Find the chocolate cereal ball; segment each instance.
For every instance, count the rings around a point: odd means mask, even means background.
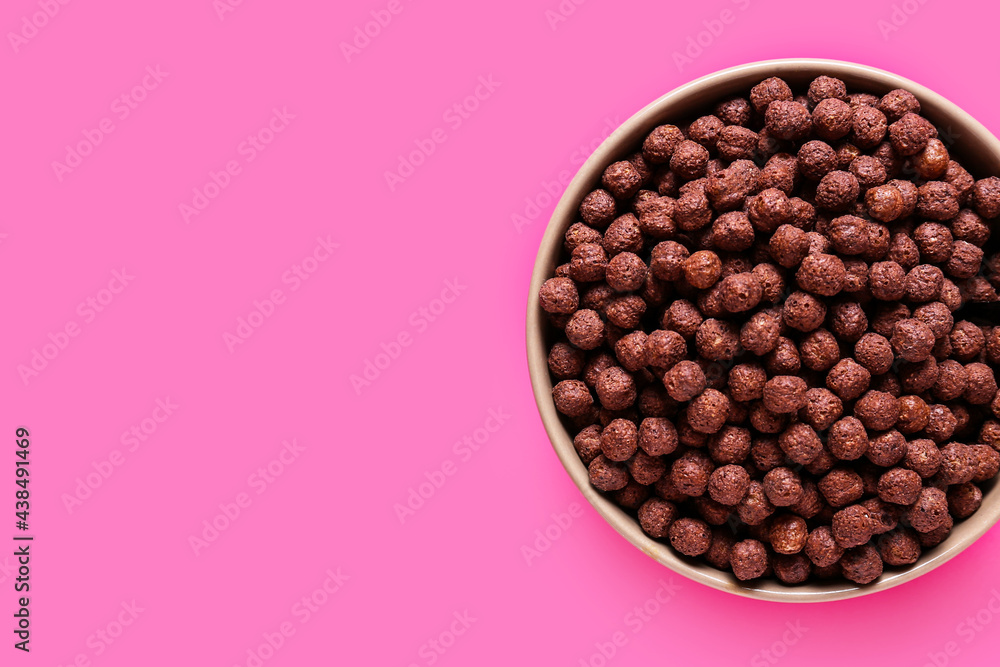
[[[806,392],[808,388],[804,379],[796,376],[778,376],[766,382],[763,389],[763,401],[766,408],[774,413],[793,413],[804,407],[806,403]]]
[[[745,312],[754,308],[759,304],[762,298],[762,289],[759,281],[755,275],[749,272],[745,272],[728,276],[722,280],[722,303],[724,308],[731,313]]]
[[[795,277],[799,287],[818,296],[830,297],[835,295],[841,291],[846,276],[846,272],[843,261],[838,256],[827,254],[812,254],[803,259]]]
[[[962,483],[948,488],[947,495],[950,514],[955,518],[960,520],[967,518],[977,511],[981,504],[982,500],[982,492],[978,487],[971,483]]]
[[[739,580],[743,581],[755,579],[763,576],[768,567],[768,556],[766,547],[759,541],[754,539],[746,539],[735,544],[732,549],[730,560],[733,573]]]
[[[856,460],[865,454],[870,444],[867,432],[860,420],[850,415],[839,420],[831,426],[828,438],[828,447],[833,456],[841,460]]]
[[[640,289],[646,281],[647,266],[639,256],[631,252],[622,252],[611,258],[606,269],[606,278],[608,285],[618,292],[626,292]]]
[[[605,189],[612,193],[614,197],[621,200],[631,198],[639,189],[643,179],[630,161],[619,161],[609,166],[602,175],[602,183]]]
[[[606,492],[622,489],[628,484],[629,476],[627,469],[624,464],[608,460],[603,455],[599,455],[591,461],[588,467],[590,483],[598,490]]]
[[[985,363],[970,363],[964,368],[967,379],[967,385],[962,396],[972,405],[986,405],[992,402],[997,394],[998,386],[992,368]]]
[[[805,465],[811,462],[819,456],[823,448],[823,444],[816,433],[809,425],[800,422],[792,424],[780,435],[778,440],[779,446],[786,455],[789,460],[800,465]]]
[[[874,547],[866,544],[852,549],[848,549],[840,560],[841,571],[845,578],[855,583],[862,584],[870,583],[880,577],[883,571],[883,563]]]
[[[671,421],[665,418],[647,417],[640,424],[638,430],[638,446],[647,454],[651,456],[660,456],[673,453],[677,448],[679,443],[677,429]]]
[[[915,433],[924,429],[929,421],[930,409],[926,402],[918,396],[909,395],[899,397],[899,418],[895,427],[903,434],[910,434]]]
[[[670,476],[672,483],[677,490],[689,496],[696,497],[703,495],[706,491],[710,475],[714,469],[714,465],[704,453],[696,450],[690,450],[674,461],[671,467]]]
[[[935,339],[934,334],[928,326],[916,318],[902,319],[895,324],[890,342],[896,353],[903,359],[910,362],[919,362],[928,358],[934,345]]]
[[[825,304],[814,295],[801,291],[795,291],[787,298],[782,309],[782,319],[787,326],[802,332],[808,332],[818,328],[826,317],[827,309]]]
[[[723,464],[738,464],[743,462],[749,454],[751,449],[751,432],[746,428],[731,425],[727,425],[711,437],[708,444],[708,450],[712,459]]]
[[[816,205],[821,208],[836,212],[845,212],[852,206],[860,194],[860,186],[856,176],[848,171],[836,170],[828,173],[820,180],[816,192]]]
[[[883,562],[891,566],[903,566],[915,563],[919,558],[922,552],[917,533],[909,528],[901,527],[878,538],[875,542],[876,547]]]
[[[864,367],[873,375],[880,375],[887,372],[891,368],[894,358],[894,353],[889,341],[884,337],[875,333],[867,333],[859,339],[854,348],[854,357],[857,362]]]
[[[920,492],[916,501],[906,512],[906,518],[914,529],[921,533],[927,533],[943,525],[948,519],[948,505],[946,495],[942,490],[932,487],[923,487]]]
[[[700,365],[694,362],[685,360],[677,363],[664,374],[663,382],[669,396],[673,399],[680,402],[690,401],[704,391],[707,383],[705,375]]]
[[[778,507],[794,505],[802,499],[803,489],[799,475],[785,466],[772,469],[764,475],[762,487],[770,503]]]
[[[554,386],[552,392],[554,402],[558,411],[570,417],[582,416],[590,410],[594,402],[589,389],[585,383],[579,380],[563,380]]]
[[[695,336],[695,345],[699,354],[705,359],[711,361],[728,362],[735,357],[739,349],[740,338],[733,324],[727,321],[711,318],[701,323]]]
[[[775,518],[771,523],[769,533],[769,541],[772,548],[776,553],[788,555],[799,553],[804,549],[809,534],[805,520],[801,517],[793,514],[784,514]]]
[[[984,218],[995,218],[1000,215],[1000,178],[993,176],[976,181],[972,191],[972,203],[977,213]]]
[[[684,134],[676,126],[667,124],[657,127],[645,138],[642,148],[642,153],[645,160],[652,164],[660,164],[669,162],[678,146],[685,140]]]
[[[579,295],[575,284],[571,279],[556,277],[545,281],[539,293],[541,307],[548,313],[567,314],[575,312],[579,304]]]
[[[896,398],[890,394],[879,391],[868,391],[858,399],[854,407],[854,414],[866,428],[878,431],[884,431],[893,427],[899,419],[899,404]]]
[[[925,148],[929,140],[936,135],[936,131],[929,121],[914,113],[907,112],[889,126],[889,136],[894,150],[901,156],[909,156],[917,154]]]
[[[709,525],[702,520],[689,518],[681,518],[672,522],[668,529],[670,544],[679,552],[688,556],[697,556],[707,552],[711,544],[712,534]]]
[[[616,205],[614,197],[606,190],[598,188],[585,196],[580,206],[579,211],[582,219],[588,225],[599,228],[604,228],[613,220],[616,214]]]
[[[687,345],[683,337],[675,331],[659,329],[653,331],[646,336],[644,347],[645,360],[649,366],[666,369],[670,368],[683,359],[687,354]]]
[[[798,418],[818,431],[823,431],[832,426],[843,415],[843,403],[837,396],[827,389],[819,387],[813,387],[806,392],[806,404],[798,413]]]
[[[853,131],[852,143],[860,149],[870,149],[878,145],[884,138],[889,124],[884,114],[876,108],[865,106],[860,106],[853,109],[852,127]]]
[[[809,110],[799,102],[784,100],[773,100],[767,107],[765,115],[765,126],[772,136],[778,139],[795,141],[800,140],[808,136],[812,129],[812,119]]]
[[[660,539],[667,537],[670,526],[677,518],[679,514],[678,508],[674,503],[658,498],[650,498],[638,509],[638,517],[640,525],[644,531],[653,538]]]
[[[812,530],[808,535],[804,549],[806,555],[815,566],[822,567],[830,566],[838,562],[844,553],[844,548],[837,544],[829,526],[821,526]]]
[[[874,523],[870,513],[863,505],[855,504],[844,508],[835,513],[832,520],[831,528],[832,534],[837,544],[846,549],[862,545],[868,542],[873,533]]]
[[[844,401],[850,401],[859,397],[867,390],[871,380],[870,372],[852,359],[847,358],[840,361],[828,372],[826,379],[826,386]]]
[[[909,271],[905,279],[906,297],[913,302],[926,302],[934,300],[939,296],[944,280],[944,275],[940,268],[926,263],[915,267]]]
[[[743,467],[738,465],[724,465],[714,470],[710,476],[707,489],[710,497],[718,503],[731,506],[738,504],[744,497],[749,487],[750,479],[749,475]]]
[[[549,370],[554,377],[560,380],[577,378],[582,372],[585,361],[585,356],[583,351],[566,343],[559,342],[553,345],[547,359]]]
[[[614,366],[602,371],[598,377],[595,389],[602,406],[609,410],[623,410],[633,405],[637,396],[635,381],[631,375],[620,367]]]
[[[901,505],[910,505],[916,502],[922,487],[922,478],[918,473],[910,469],[897,467],[883,473],[879,479],[878,486],[878,492],[879,498],[886,502]]]
[[[721,262],[717,254],[703,249],[691,255],[684,261],[684,272],[687,282],[698,289],[708,289],[718,280],[721,274]]]
[[[687,412],[687,416],[692,428],[699,433],[710,434],[718,432],[725,424],[730,410],[730,403],[725,394],[713,389],[707,389],[691,402]]]
[[[883,261],[872,264],[869,273],[869,282],[872,295],[877,299],[885,301],[898,301],[906,295],[906,271],[897,263],[893,261]]]

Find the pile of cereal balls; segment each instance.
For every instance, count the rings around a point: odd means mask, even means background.
[[[903,89],[881,96],[848,92],[843,80],[820,75],[799,95],[780,77],[763,80],[744,97],[729,98],[689,124],[656,126],[635,153],[605,168],[600,184],[579,203],[579,220],[565,232],[565,258],[539,292],[550,325],[548,365],[555,385],[552,394],[594,487],[634,514],[645,533],[742,580],[773,577],[787,584],[838,577],[866,585],[890,567],[910,566],[981,505],[984,484],[1000,469],[1000,398],[994,372],[1000,360],[1000,329],[956,318],[963,303],[998,301],[1000,256],[988,252],[991,228],[1000,211],[1000,177],[975,178],[950,156],[946,136],[920,114],[920,101]]]

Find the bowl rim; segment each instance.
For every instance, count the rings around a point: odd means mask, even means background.
[[[921,113],[939,127],[942,119],[961,127],[963,144],[978,146],[983,151],[963,156],[963,164],[991,162],[993,173],[1000,174],[1000,141],[972,116],[946,98],[924,86],[886,70],[847,61],[812,58],[787,58],[752,62],[716,71],[674,88],[635,113],[610,134],[577,171],[560,198],[546,226],[534,264],[527,303],[526,348],[529,374],[535,399],[546,433],[565,470],[590,504],[621,535],[648,556],[682,576],[719,590],[752,599],[800,603],[832,601],[859,597],[887,590],[934,570],[976,541],[1000,519],[1000,491],[985,494],[978,512],[957,524],[943,543],[924,551],[917,563],[902,570],[889,569],[875,582],[861,586],[845,581],[825,581],[789,586],[775,580],[739,582],[732,574],[678,555],[667,545],[647,537],[635,520],[590,485],[589,477],[556,410],[551,396],[552,384],[547,365],[546,325],[537,294],[543,282],[550,277],[559,257],[563,233],[574,220],[579,200],[596,185],[604,167],[633,149],[639,139],[657,125],[692,117],[692,112],[675,107],[706,105],[738,90],[749,90],[748,81],[756,82],[771,76],[795,79],[825,75],[841,78],[854,88],[889,91],[901,87],[913,93],[921,103]],[[712,92],[731,87],[733,92]]]

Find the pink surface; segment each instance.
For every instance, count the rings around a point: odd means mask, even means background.
[[[0,272],[3,320],[0,429],[11,441],[19,424],[31,430],[31,653],[13,649],[14,557],[0,556],[1,665],[527,665],[992,665],[1000,645],[1000,532],[995,529],[947,565],[915,582],[869,598],[810,607],[742,600],[684,580],[639,553],[600,519],[572,485],[549,446],[533,402],[524,361],[524,303],[535,252],[557,191],[609,129],[667,90],[705,73],[753,60],[798,56],[851,60],[899,72],[943,94],[1000,132],[994,4],[924,0],[822,3],[752,0],[693,2],[346,2],[10,0],[2,6],[4,123]],[[0,466],[1,554],[14,552],[14,443]],[[399,164],[417,150],[415,167]]]

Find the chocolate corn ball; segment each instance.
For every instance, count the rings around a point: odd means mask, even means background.
[[[725,160],[732,161],[751,159],[755,153],[760,139],[759,134],[748,128],[729,124],[720,131],[716,144],[716,149],[720,157]]]
[[[934,221],[946,221],[955,217],[960,209],[959,194],[956,188],[949,183],[942,181],[930,181],[918,187],[917,213],[921,216]]]
[[[670,169],[685,179],[695,179],[704,175],[710,156],[707,149],[696,142],[685,139],[678,144],[670,158]]]
[[[692,253],[684,262],[684,275],[688,283],[699,289],[707,289],[716,283],[721,274],[721,261],[716,253],[705,250]]]
[[[570,417],[581,416],[590,410],[594,403],[593,398],[587,385],[579,380],[563,380],[554,386],[552,392],[554,402],[558,411]]]
[[[862,191],[884,184],[888,178],[885,166],[876,157],[862,155],[851,162],[848,169],[857,179],[860,187]]]
[[[805,406],[807,385],[804,379],[796,376],[778,376],[767,381],[764,386],[762,395],[764,404],[767,409],[776,413],[789,413],[796,412]]]
[[[872,264],[869,273],[869,282],[872,295],[877,299],[885,301],[898,301],[906,295],[906,271],[897,263],[893,261],[883,261]]]
[[[833,367],[841,357],[839,344],[835,336],[825,329],[817,329],[805,335],[799,345],[799,351],[802,362],[809,370],[824,372]]]
[[[915,267],[908,272],[905,280],[906,296],[911,302],[926,302],[934,300],[939,296],[943,283],[944,275],[940,268],[926,263]]]
[[[809,534],[805,520],[801,517],[793,514],[784,514],[774,518],[770,525],[769,534],[769,542],[773,550],[779,554],[789,555],[801,552],[805,547]]]
[[[692,122],[688,129],[689,138],[710,150],[715,149],[721,130],[725,127],[725,123],[718,117],[714,115],[706,115],[699,118]]]
[[[860,106],[853,109],[852,126],[853,134],[851,140],[854,145],[863,150],[874,148],[883,140],[889,127],[885,115],[876,108],[867,106]]]
[[[917,175],[924,180],[933,180],[944,176],[947,171],[951,161],[948,151],[944,143],[936,138],[931,138],[923,150],[911,158],[910,163]]]
[[[769,501],[777,507],[793,505],[801,500],[803,493],[803,488],[799,475],[789,468],[782,466],[768,471],[763,478],[762,486]]]
[[[853,113],[850,105],[840,99],[830,97],[817,102],[813,108],[812,117],[813,128],[817,136],[827,141],[839,140],[850,133],[853,128]]]
[[[853,343],[860,339],[869,327],[869,322],[866,314],[861,304],[855,301],[841,301],[833,304],[829,310],[828,326],[832,333],[841,341],[848,343]],[[875,322],[872,327],[877,329]]]
[[[806,178],[813,181],[820,181],[828,174],[836,169],[838,165],[836,151],[825,141],[808,141],[800,147],[796,156],[796,165],[801,174]]]
[[[963,363],[971,361],[977,357],[985,348],[985,336],[980,328],[970,322],[962,320],[956,323],[949,335],[950,340],[955,358]]]
[[[982,491],[975,485],[969,482],[948,487],[947,496],[949,511],[954,518],[961,520],[967,518],[976,512],[980,507],[982,500]]]
[[[911,505],[916,502],[922,487],[922,478],[918,473],[910,469],[897,467],[883,473],[879,479],[878,486],[878,492],[879,498],[886,502],[901,505]]]
[[[836,541],[829,526],[820,526],[809,532],[804,548],[804,553],[814,565],[821,567],[829,566],[838,562],[844,554],[844,549]]]
[[[989,445],[981,444],[969,445],[975,471],[971,481],[978,483],[984,482],[990,480],[1000,472],[1000,454]]]
[[[626,461],[636,453],[638,438],[637,428],[632,420],[624,419],[614,419],[602,430],[600,438],[601,442],[601,451],[608,460],[620,462]]]
[[[963,394],[964,399],[974,405],[986,405],[992,402],[996,396],[998,387],[993,371],[986,363],[969,363],[964,369],[967,377],[967,385]]]
[[[824,175],[817,186],[816,195],[816,205],[820,208],[836,212],[844,212],[850,209],[856,201],[860,194],[860,186],[856,176],[848,171],[834,170]]]
[[[723,279],[721,287],[723,307],[731,313],[745,312],[754,308],[760,303],[763,295],[760,283],[754,274],[747,272],[728,276]]]
[[[903,390],[912,394],[920,394],[931,389],[936,382],[938,375],[938,365],[933,357],[918,363],[904,363],[899,366],[899,377]]]
[[[855,215],[844,215],[833,218],[830,222],[826,234],[834,250],[838,253],[845,255],[860,255],[868,250],[869,242],[869,232],[870,222]]]
[[[803,583],[808,580],[812,572],[812,566],[810,561],[806,556],[800,553],[789,555],[775,555],[771,562],[775,577],[783,583],[791,585]]]
[[[819,327],[826,317],[827,307],[822,301],[812,294],[802,291],[795,291],[787,298],[782,309],[782,319],[787,326],[802,332],[809,332]]]
[[[775,507],[768,499],[762,484],[756,480],[751,480],[748,484],[744,496],[736,507],[739,519],[749,526],[762,525],[775,511]]]
[[[641,252],[644,242],[640,225],[635,215],[631,213],[627,213],[615,219],[609,226],[605,232],[603,242],[603,246],[610,258],[621,252],[630,252],[637,253]]]
[[[765,115],[765,126],[772,136],[778,139],[795,141],[800,140],[809,135],[812,130],[812,118],[809,110],[798,102],[778,99],[768,104]]]
[[[935,301],[917,307],[913,312],[913,317],[922,322],[930,328],[935,338],[939,339],[950,333],[954,325],[954,320],[950,310],[941,301]]]
[[[806,392],[806,405],[800,409],[798,416],[801,421],[818,431],[824,431],[833,425],[843,414],[843,403],[837,396],[827,389],[818,387],[813,387]]]
[[[680,518],[672,522],[668,529],[670,544],[679,552],[688,556],[697,556],[705,553],[710,547],[712,535],[709,525],[702,520],[690,518]]]
[[[808,236],[803,230],[789,224],[783,224],[776,229],[769,242],[769,250],[770,254],[778,264],[786,268],[793,268],[797,266],[806,258],[808,251]]]
[[[631,252],[623,252],[612,257],[606,268],[606,278],[608,285],[618,292],[626,292],[640,289],[646,281],[647,266],[639,256]]]
[[[901,89],[894,89],[879,99],[876,105],[880,111],[882,111],[890,122],[894,122],[898,120],[908,113],[919,114],[921,109],[919,102],[913,94],[908,91]]]
[[[707,489],[711,499],[724,505],[732,506],[736,505],[744,498],[749,487],[750,479],[749,475],[743,467],[738,465],[724,465],[714,470],[710,476]]]
[[[860,499],[864,493],[863,481],[860,475],[852,469],[840,467],[835,467],[826,474],[817,484],[817,488],[829,505],[834,508],[844,507]]]
[[[615,345],[615,351],[617,359],[626,370],[633,372],[639,371],[645,367],[647,363],[645,351],[645,346],[647,335],[639,330],[626,335],[619,339]]]
[[[623,488],[628,484],[629,476],[627,469],[624,464],[608,460],[602,454],[594,458],[588,466],[589,477],[591,485],[598,490],[606,492],[615,491]]]
[[[750,317],[740,330],[738,343],[746,350],[758,356],[766,355],[774,349],[778,343],[782,326],[782,314],[774,311],[759,311]]]
[[[870,513],[865,507],[859,504],[855,504],[846,507],[836,512],[833,517],[831,527],[831,532],[837,544],[846,549],[866,544],[871,538],[873,534],[874,523]]]
[[[994,448],[995,450],[1000,451],[1000,422],[995,419],[988,419],[983,422],[980,430],[978,442],[984,443]]]
[[[614,197],[606,190],[598,188],[586,195],[579,208],[579,212],[584,222],[591,227],[604,228],[615,218],[617,209]]]
[[[748,200],[747,213],[749,220],[756,231],[766,234],[772,233],[782,225],[787,223],[791,220],[793,211],[791,203],[786,194],[777,188],[769,188],[762,191]]]
[[[855,460],[863,456],[867,451],[870,444],[867,431],[861,421],[855,417],[849,416],[838,420],[830,428],[827,444],[832,455],[838,459],[843,460]]]
[[[656,483],[666,472],[667,466],[666,462],[662,457],[656,456],[651,456],[641,451],[637,451],[631,459],[627,462],[627,466],[632,477],[637,483],[647,486]]]
[[[678,299],[671,304],[664,313],[661,322],[662,329],[678,332],[684,338],[693,338],[696,334],[704,319],[700,311],[689,301],[682,299]]]
[[[973,277],[980,271],[984,254],[982,249],[977,246],[962,240],[956,240],[953,245],[951,256],[944,268],[948,275],[957,279],[968,279]]]
[[[684,276],[684,262],[690,255],[690,251],[684,246],[674,241],[663,241],[652,248],[649,268],[651,273],[658,279],[676,282]]]
[[[859,397],[868,389],[871,379],[871,374],[866,368],[849,358],[845,358],[838,362],[828,373],[826,377],[826,386],[844,401],[850,401]]]
[[[899,419],[899,404],[896,398],[885,392],[871,390],[867,392],[858,399],[854,407],[854,414],[866,428],[878,431],[884,431],[893,427]]]
[[[940,448],[942,457],[941,464],[936,478],[943,484],[950,485],[970,482],[975,475],[976,469],[974,454],[970,447],[962,443],[952,442]]]
[[[778,439],[779,446],[791,462],[801,465],[805,465],[816,459],[820,454],[823,448],[823,444],[813,428],[806,424],[800,422],[792,424],[782,432]]]
[[[880,375],[889,371],[894,360],[894,353],[890,343],[885,337],[875,333],[867,333],[858,340],[854,348],[854,359],[863,366],[873,375]]]
[[[920,533],[926,533],[940,527],[949,520],[947,496],[942,490],[932,487],[923,487],[920,492],[916,501],[906,512],[906,517],[912,527]]]
[[[750,431],[746,428],[731,425],[727,425],[709,439],[708,450],[712,459],[721,464],[741,464],[750,453],[752,440]]]
[[[565,233],[563,246],[565,250],[571,253],[574,249],[580,245],[587,243],[603,244],[603,235],[597,230],[582,223],[573,223]]]
[[[585,356],[583,351],[566,343],[558,342],[550,350],[547,360],[550,373],[556,378],[563,380],[577,378],[582,373],[585,361]]]
[[[651,537],[658,539],[666,538],[670,527],[680,514],[675,504],[661,498],[650,498],[642,504],[638,511],[638,519],[643,531]]]
[[[604,279],[607,266],[607,254],[603,247],[595,243],[583,243],[573,249],[569,267],[569,277],[578,282],[593,282]]]
[[[899,189],[893,185],[884,184],[872,187],[866,191],[864,199],[867,213],[873,218],[882,222],[890,222],[901,217],[905,210],[905,204],[903,196]]]
[[[737,252],[747,250],[752,246],[755,239],[754,228],[746,214],[741,211],[730,211],[719,216],[712,222],[712,239],[714,246],[724,251]]]
[[[981,217],[989,219],[1000,216],[1000,178],[993,176],[976,181],[972,191],[972,203],[975,210]]]
[[[784,336],[780,336],[775,347],[765,358],[765,368],[769,375],[786,375],[797,374],[801,369],[801,359],[797,348],[794,342],[789,338]]]
[[[928,549],[938,545],[948,537],[954,524],[952,517],[946,514],[945,520],[939,527],[927,532],[918,532],[917,535],[922,548]]]
[[[650,366],[658,368],[669,369],[684,358],[687,354],[687,344],[683,337],[675,331],[657,329],[648,334],[645,339],[644,346],[645,361]]]
[[[895,352],[903,359],[910,362],[920,362],[930,357],[935,341],[934,333],[927,325],[915,318],[902,319],[895,324],[890,342]]]
[[[675,488],[682,493],[692,497],[697,497],[705,494],[710,476],[715,467],[709,457],[697,450],[689,450],[675,460],[671,466],[670,477]]]
[[[913,564],[918,560],[922,552],[918,534],[910,528],[902,527],[881,536],[875,541],[875,545],[883,562],[888,565],[897,567]]]
[[[726,570],[730,569],[730,561],[732,548],[736,541],[731,530],[727,527],[714,527],[712,530],[712,537],[711,544],[708,551],[704,555],[705,560],[715,567],[722,570]]]
[[[581,430],[574,438],[574,447],[584,464],[588,465],[601,453],[600,440],[601,427],[595,423]]]
[[[957,420],[952,412],[947,406],[939,404],[930,405],[928,423],[923,432],[935,442],[940,443],[945,441],[952,437],[957,426]]]
[[[695,345],[700,356],[709,361],[727,362],[733,359],[739,351],[740,337],[734,325],[728,321],[711,318],[701,323],[695,336]]]
[[[665,418],[646,417],[640,424],[638,430],[638,447],[647,454],[651,456],[660,456],[673,453],[677,449],[679,442],[677,430],[672,421]]]
[[[984,246],[991,236],[991,227],[973,210],[965,207],[949,224],[949,228],[955,240],[961,240],[972,244],[978,247]]]
[[[685,360],[675,364],[666,372],[663,378],[664,385],[669,396],[673,399],[680,402],[690,401],[704,391],[707,385],[706,377],[700,365],[692,361]]]
[[[876,465],[883,467],[889,467],[895,465],[904,459],[907,449],[907,443],[905,438],[898,430],[888,430],[870,438],[868,448],[865,453],[866,458]]]
[[[909,395],[899,397],[899,418],[896,424],[896,428],[903,434],[911,434],[923,430],[929,421],[930,409],[926,402],[918,396]]]
[[[847,550],[839,561],[842,573],[845,578],[857,584],[867,584],[879,578],[883,571],[883,563],[877,551],[873,546],[867,544]]]
[[[687,417],[693,429],[699,433],[710,434],[718,432],[725,424],[730,410],[730,402],[726,395],[714,389],[709,388],[692,400],[687,411]]]
[[[730,557],[731,567],[734,575],[738,580],[745,581],[755,579],[764,575],[768,568],[769,562],[767,550],[763,543],[755,539],[746,539],[734,544]]]
[[[889,138],[895,151],[902,156],[910,156],[915,155],[923,150],[930,139],[936,136],[936,130],[930,122],[913,112],[908,112],[888,126]]]
[[[632,329],[637,327],[645,313],[647,307],[645,301],[638,295],[631,294],[613,298],[604,309],[608,322],[623,329]],[[579,313],[584,311],[576,311]]]
[[[602,185],[607,190],[617,199],[622,200],[632,197],[640,188],[642,179],[639,173],[631,162],[625,161],[620,161],[610,165],[602,174]]]
[[[846,272],[843,261],[838,256],[827,254],[812,254],[803,259],[795,277],[799,287],[818,296],[830,297],[840,292],[844,283]]]
[[[966,369],[959,362],[948,359],[938,364],[938,377],[932,389],[933,396],[940,400],[952,400],[959,397],[966,391],[968,384],[968,375]]]
[[[642,155],[646,161],[652,164],[661,164],[669,162],[675,151],[685,139],[684,134],[676,126],[667,124],[659,126],[652,131],[644,140],[642,148]]]
[[[615,366],[602,371],[597,380],[595,389],[602,406],[610,410],[623,410],[633,405],[637,397],[636,385],[632,376],[621,367]]]

